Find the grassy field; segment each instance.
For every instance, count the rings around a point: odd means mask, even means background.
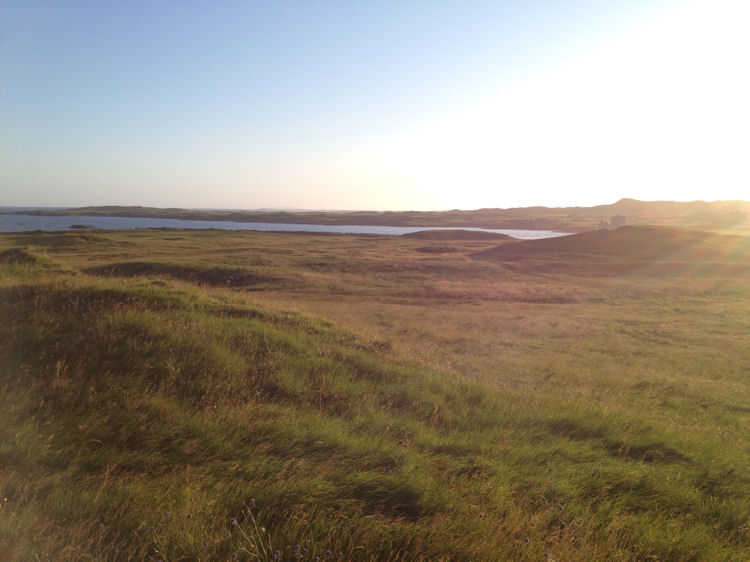
[[[749,239],[676,230],[627,228],[539,242],[443,235],[393,237],[164,230],[3,234],[0,242],[0,560],[12,560],[531,560],[750,560],[750,263]]]

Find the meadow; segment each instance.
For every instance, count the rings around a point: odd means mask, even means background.
[[[713,560],[750,559],[750,262],[750,238],[681,230],[627,227],[547,241],[518,242],[511,239],[454,233],[382,236],[162,230],[0,234],[0,558],[4,560]]]

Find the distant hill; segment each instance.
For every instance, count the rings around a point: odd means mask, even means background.
[[[581,273],[622,273],[650,266],[650,271],[667,272],[694,271],[696,267],[730,268],[734,271],[741,269],[750,271],[750,237],[734,236],[670,227],[625,226],[614,230],[600,230],[553,238],[523,241],[503,245],[473,254],[472,258],[502,262],[515,262],[532,270],[558,271],[563,270]]]
[[[516,240],[516,238],[501,233],[465,230],[425,230],[402,235],[402,237],[407,238],[426,240]]]
[[[613,204],[591,207],[580,213],[603,217],[620,215],[625,217],[631,223],[700,225],[706,227],[725,227],[747,222],[750,214],[750,203],[745,201],[716,201],[712,202],[700,201],[686,202],[664,201],[641,201],[633,199],[624,198]]]
[[[494,229],[515,229],[552,230],[562,232],[578,232],[618,226],[622,224],[645,225],[680,226],[705,230],[719,230],[729,228],[750,229],[750,202],[743,201],[687,202],[657,201],[648,202],[631,199],[621,199],[615,203],[590,207],[555,207],[489,208],[474,210],[422,211],[240,211],[168,209],[134,206],[108,206],[55,210],[19,211],[4,211],[11,214],[140,217],[249,222],[345,225],[470,227]]]

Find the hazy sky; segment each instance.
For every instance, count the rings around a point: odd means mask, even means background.
[[[287,207],[325,209],[428,209],[599,204],[630,196],[641,199],[750,199],[750,3],[746,0],[689,0],[343,1],[73,1],[1,0],[0,5],[0,205],[130,205],[235,208]]]

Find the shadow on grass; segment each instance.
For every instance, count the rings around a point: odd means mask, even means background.
[[[691,458],[686,456],[674,449],[660,442],[650,443],[643,445],[631,445],[620,441],[606,440],[603,445],[604,450],[612,456],[637,461],[653,463],[692,462]]]
[[[380,475],[366,479],[361,476],[349,479],[341,485],[345,496],[358,500],[363,510],[368,513],[383,515],[414,521],[421,516],[430,514],[433,510],[423,504],[421,495],[416,489],[394,477]]]
[[[591,428],[585,427],[572,420],[564,419],[548,422],[544,427],[552,434],[578,441],[583,441],[602,438],[606,436],[606,432],[600,428]]]
[[[576,441],[582,441],[603,440],[595,444],[613,457],[649,463],[667,463],[682,462],[691,463],[692,459],[673,448],[661,442],[655,442],[639,445],[629,444],[621,440],[606,439],[607,433],[603,428],[585,427],[575,421],[567,419],[562,419],[545,424],[546,429],[552,434]]]

